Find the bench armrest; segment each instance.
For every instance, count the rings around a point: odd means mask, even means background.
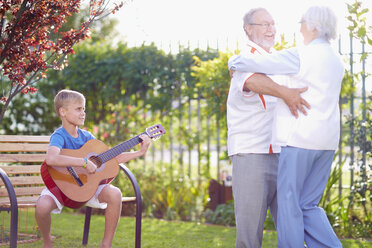
[[[15,209],[18,209],[18,206],[15,191],[13,186],[8,176],[4,170],[0,168],[0,177],[4,183],[7,189],[11,205],[11,207],[15,206]]]
[[[141,209],[142,207],[142,199],[140,189],[136,179],[132,172],[123,164],[119,164],[120,168],[127,176],[131,182],[132,185],[134,190],[137,203],[138,204],[139,202]]]
[[[10,247],[15,247],[17,246],[17,242],[18,218],[18,205],[16,196],[14,188],[9,178],[4,170],[0,168],[0,176],[5,185],[7,189],[11,205],[10,209],[11,213],[10,234],[11,232],[10,243]],[[7,210],[9,211],[9,207]]]
[[[122,169],[131,182],[134,190],[135,191],[136,201],[136,222],[135,241],[135,248],[140,248],[141,246],[141,230],[142,210],[142,199],[140,189],[136,179],[130,170],[123,164],[119,164],[121,171]]]

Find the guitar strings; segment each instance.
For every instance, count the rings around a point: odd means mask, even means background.
[[[97,156],[101,159],[102,163],[104,163],[115,157],[124,151],[125,151],[134,146],[140,143],[139,138],[140,135],[137,135],[131,139],[124,142],[102,153]]]

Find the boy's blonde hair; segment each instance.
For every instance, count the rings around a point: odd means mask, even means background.
[[[81,102],[85,103],[85,99],[84,95],[76,91],[64,89],[58,92],[54,99],[54,104],[55,110],[58,116],[59,116],[59,109],[62,107],[66,107],[68,104],[76,102]]]

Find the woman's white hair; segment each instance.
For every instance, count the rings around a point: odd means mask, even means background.
[[[318,38],[322,38],[328,41],[337,37],[337,19],[335,14],[331,8],[324,6],[311,6],[305,13],[302,18],[302,21],[304,21],[310,31],[311,30],[316,29],[318,33]]]

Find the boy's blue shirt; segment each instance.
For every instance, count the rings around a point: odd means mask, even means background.
[[[79,149],[88,141],[96,138],[88,131],[83,130],[79,128],[78,129],[78,137],[76,138],[72,137],[64,128],[63,126],[62,126],[55,130],[51,136],[49,146],[55,146],[61,149]]]

